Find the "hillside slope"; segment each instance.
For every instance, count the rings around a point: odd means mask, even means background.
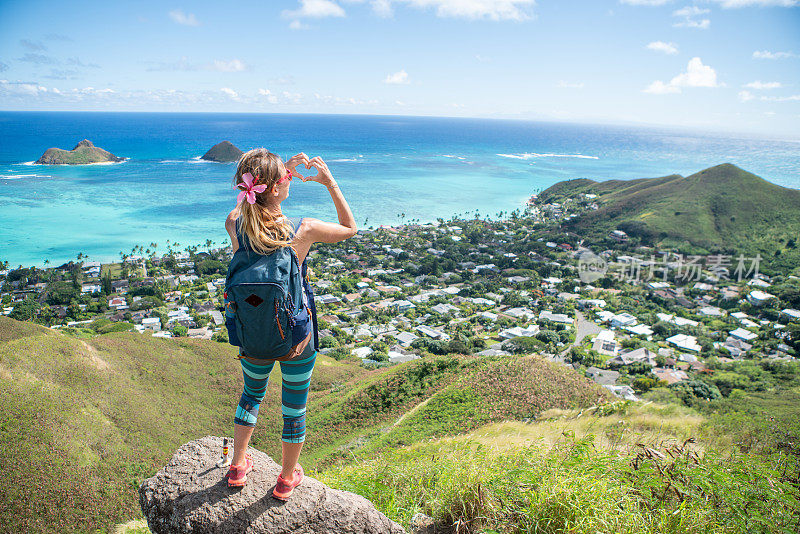
[[[39,326],[0,317],[0,442],[0,461],[5,468],[6,484],[0,485],[0,523],[11,532],[78,532],[110,529],[114,524],[140,516],[136,493],[139,483],[167,461],[178,445],[206,434],[231,435],[232,413],[241,391],[241,371],[232,346],[188,338],[160,339],[131,332],[113,333],[82,341]],[[355,360],[338,362],[320,354],[313,376],[308,409],[308,434],[303,463],[310,470],[353,456],[352,451],[374,451],[428,437],[461,434],[485,423],[534,417],[548,408],[585,407],[608,398],[608,393],[569,369],[558,367],[535,356],[498,358],[453,355],[429,358],[375,371],[362,369]],[[280,457],[279,370],[277,365],[259,413],[259,423],[251,444],[274,457]],[[406,412],[426,401],[424,405],[399,422]]]
[[[241,391],[241,370],[233,346],[189,338],[161,339],[130,332],[108,334],[82,341],[39,326],[0,317],[0,454],[5,484],[0,485],[0,532],[81,532],[111,529],[115,523],[140,516],[137,491],[141,481],[167,462],[177,447],[191,439],[208,434],[231,435],[233,410]],[[273,455],[278,451],[281,422],[279,398],[280,373],[276,369],[261,409],[258,429],[251,443]],[[338,363],[321,355],[315,375],[313,389],[328,391],[332,382],[346,381],[368,372],[351,363]]]
[[[776,265],[790,266],[800,259],[797,238],[800,233],[800,191],[779,186],[730,164],[723,164],[709,168],[687,177],[676,175],[654,178],[597,182],[585,179],[562,182],[547,189],[539,197],[540,202],[555,201],[581,193],[595,193],[600,208],[564,222],[563,227],[580,234],[599,237],[618,227],[648,243],[672,245],[688,244],[713,252],[740,252],[750,257],[757,252]]]

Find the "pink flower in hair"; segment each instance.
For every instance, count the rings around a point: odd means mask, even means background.
[[[256,200],[255,193],[262,193],[268,188],[265,184],[253,186],[254,179],[251,173],[247,172],[242,177],[242,182],[236,185],[242,190],[237,197],[237,204],[242,202],[243,198],[246,198],[249,204],[254,204]]]

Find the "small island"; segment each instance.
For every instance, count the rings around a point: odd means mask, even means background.
[[[243,154],[241,150],[228,141],[223,141],[211,147],[201,158],[202,160],[223,163],[237,162]]]
[[[125,158],[118,157],[111,153],[101,148],[95,146],[91,141],[84,139],[77,144],[71,151],[64,150],[59,148],[49,148],[34,164],[63,165],[75,165],[96,163],[117,162],[123,161]]]

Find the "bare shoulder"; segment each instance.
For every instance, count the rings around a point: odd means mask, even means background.
[[[316,225],[319,221],[318,219],[308,217],[304,217],[301,222],[295,234],[294,241],[306,241],[312,238],[313,232]]]
[[[225,223],[226,229],[230,229],[235,230],[235,222],[239,216],[239,212],[238,207],[232,210],[228,215]]]

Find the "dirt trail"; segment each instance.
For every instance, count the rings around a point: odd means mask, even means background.
[[[100,357],[98,352],[96,348],[82,340],[80,341],[86,350],[87,355],[92,365],[98,369],[103,370],[109,369],[110,365],[107,361]]]

